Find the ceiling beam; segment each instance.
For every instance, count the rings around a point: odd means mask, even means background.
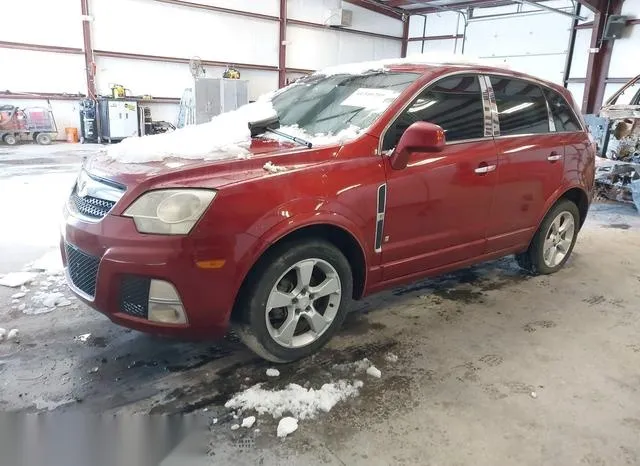
[[[406,10],[410,14],[421,14],[439,12],[450,10],[452,11],[457,10],[462,10],[471,7],[498,6],[502,6],[514,4],[514,2],[510,0],[477,0],[473,1],[464,1],[459,3],[443,6],[423,7],[425,8]]]
[[[403,13],[392,8],[381,3],[376,2],[372,0],[342,0],[346,3],[349,3],[374,12],[397,19],[402,19]]]

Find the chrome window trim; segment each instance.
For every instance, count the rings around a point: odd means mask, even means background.
[[[546,104],[547,112],[548,116],[549,126],[550,132],[555,133],[557,132],[556,129],[555,123],[549,102],[547,98],[544,94],[544,92],[543,91],[543,96],[545,100]]]
[[[430,86],[445,78],[458,75],[474,75],[479,79],[482,73],[474,70],[466,70],[462,71],[457,71],[438,76],[427,83],[414,93],[389,121],[380,134],[376,155],[381,155],[386,151],[383,151],[383,143],[387,132],[391,126],[398,118],[414,101],[418,96]],[[451,141],[453,142],[446,142],[446,145],[457,143],[462,143],[479,139],[484,140],[490,137],[485,137],[483,138],[475,138],[467,140]]]
[[[500,135],[500,129],[496,98],[490,79],[489,75],[483,74],[482,77],[485,81],[487,88],[488,96],[490,104],[491,115],[492,119],[492,135],[494,139]]]

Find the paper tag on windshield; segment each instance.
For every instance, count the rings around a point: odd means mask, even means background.
[[[386,89],[364,88],[359,88],[343,101],[342,101],[340,105],[354,107],[370,109],[371,108],[377,108],[389,105],[399,94],[399,92]]]

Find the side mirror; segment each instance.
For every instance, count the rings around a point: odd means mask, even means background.
[[[444,130],[439,126],[431,123],[419,121],[414,123],[408,127],[401,137],[393,153],[390,158],[390,163],[392,168],[397,170],[404,169],[407,165],[410,155],[416,152],[439,152],[443,150],[445,143],[445,137]]]

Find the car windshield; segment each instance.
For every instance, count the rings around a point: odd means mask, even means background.
[[[418,78],[421,74],[398,72],[374,72],[369,74],[357,75],[315,75],[302,79],[279,93],[273,98],[272,103],[277,112],[282,127],[296,125],[310,135],[321,134],[335,134],[352,126],[362,129],[369,127],[391,104],[401,92]]]

